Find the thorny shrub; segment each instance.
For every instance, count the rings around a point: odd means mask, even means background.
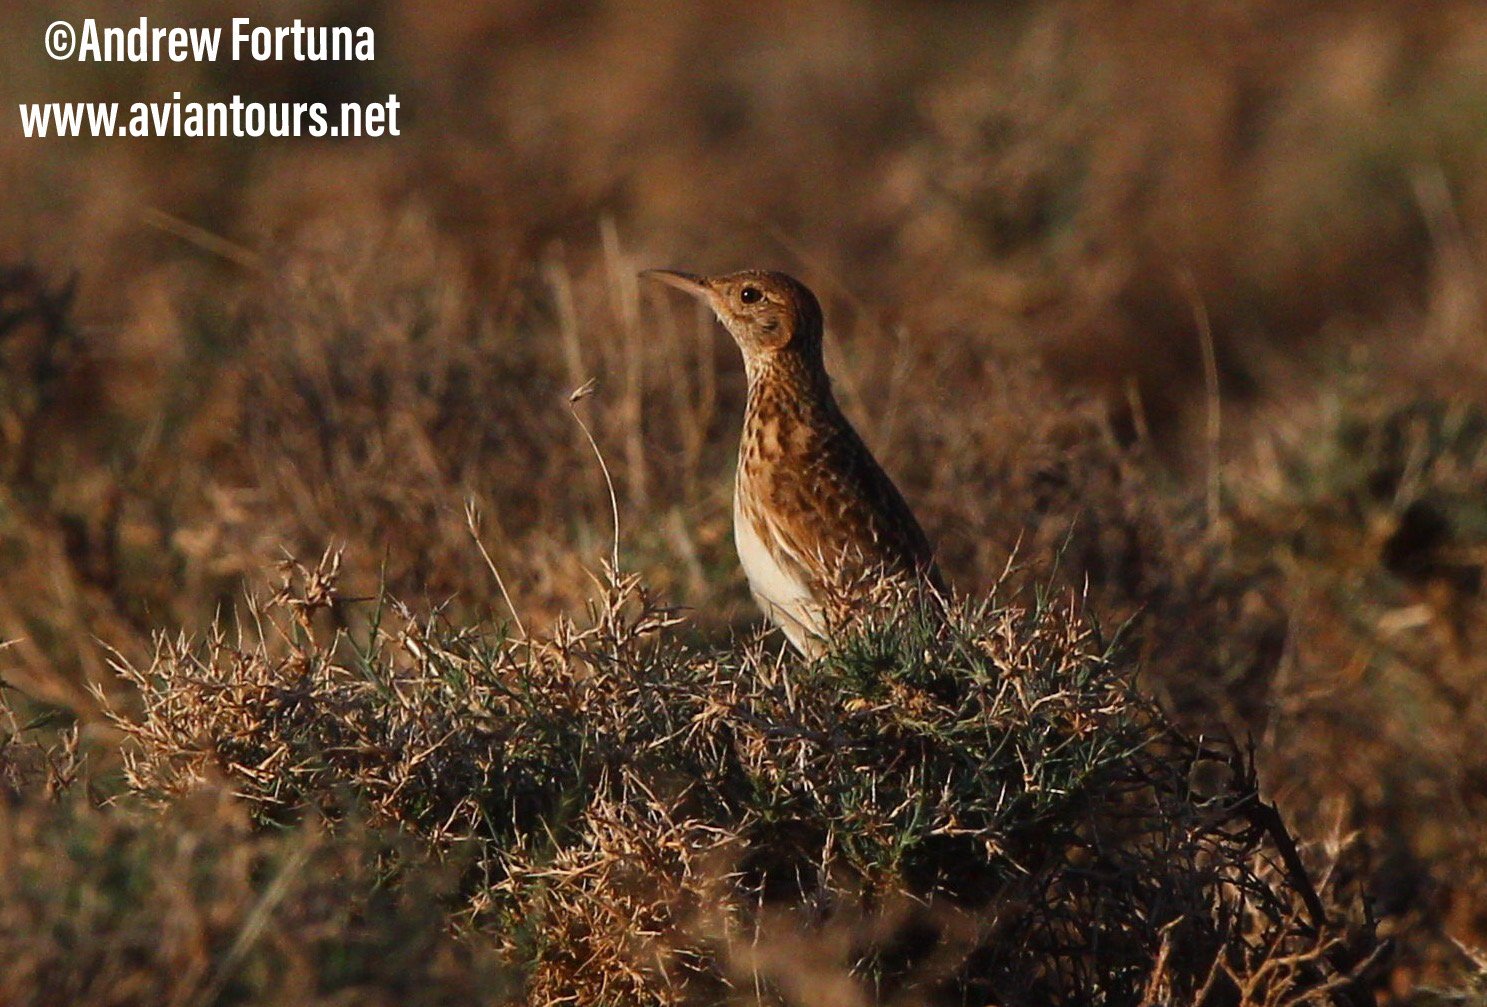
[[[527,968],[532,1002],[713,1002],[745,987],[790,1001],[791,989],[760,949],[799,930],[825,949],[852,919],[877,921],[837,964],[843,986],[884,1002],[1127,1003],[1360,1003],[1350,984],[1372,952],[1366,919],[1314,888],[1296,849],[1239,753],[1186,739],[1131,687],[1128,669],[1076,606],[1039,597],[1022,607],[997,596],[942,614],[892,598],[826,657],[806,664],[759,647],[693,651],[674,639],[679,613],[655,604],[637,578],[611,576],[582,626],[565,620],[542,640],[411,616],[392,601],[340,602],[334,590],[339,561],[329,555],[314,569],[290,565],[282,592],[255,611],[256,633],[165,642],[151,667],[119,667],[144,698],[140,716],[115,718],[129,737],[126,774],[134,791],[163,803],[223,775],[261,821],[286,822],[312,808],[333,819],[357,810],[418,835],[467,864],[462,916]]]
[[[412,838],[347,822],[332,832],[313,821],[289,830],[255,829],[242,803],[220,786],[201,786],[162,815],[125,793],[105,802],[71,730],[58,743],[48,742],[36,726],[19,725],[4,698],[0,701],[0,962],[0,1001],[8,1005],[68,1004],[107,1007],[159,1004],[232,1005],[462,1005],[507,1003],[518,987],[497,948],[456,939],[447,926],[444,904],[456,879],[448,867],[431,865]]]

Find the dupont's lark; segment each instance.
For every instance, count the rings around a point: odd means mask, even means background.
[[[707,278],[668,270],[650,270],[642,274],[684,290],[707,303],[741,348],[748,380],[748,398],[741,439],[734,500],[735,545],[755,599],[796,648],[809,655],[820,653],[842,611],[887,580],[915,590],[927,586],[941,590],[929,543],[906,502],[839,409],[822,360],[823,317],[816,297],[800,282],[780,272],[748,271]]]

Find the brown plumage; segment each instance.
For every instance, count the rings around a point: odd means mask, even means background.
[[[741,348],[749,383],[735,489],[735,540],[755,599],[798,649],[807,654],[818,654],[829,637],[841,601],[849,604],[886,578],[916,588],[926,584],[943,593],[930,545],[901,494],[870,453],[837,404],[822,359],[822,313],[810,289],[782,272],[748,271],[713,277],[654,269],[643,274],[677,287],[707,302]]]

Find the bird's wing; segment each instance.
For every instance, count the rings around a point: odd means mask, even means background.
[[[791,509],[818,515],[818,520],[791,523],[789,528],[779,528],[780,538],[792,555],[816,559],[812,568],[844,561],[862,568],[882,566],[894,571],[926,577],[937,589],[941,584],[929,541],[900,492],[850,426],[844,425],[816,445],[783,492],[790,497]]]

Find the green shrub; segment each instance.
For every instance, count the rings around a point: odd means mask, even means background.
[[[267,643],[167,641],[150,669],[121,668],[144,697],[141,717],[117,719],[130,738],[126,766],[131,787],[156,801],[171,801],[222,774],[262,822],[279,822],[313,808],[334,818],[357,808],[467,859],[464,913],[529,972],[534,1002],[711,1002],[740,985],[790,994],[757,949],[794,931],[857,990],[934,1002],[1137,1003],[1156,990],[1169,1002],[1333,1002],[1368,946],[1365,931],[1342,937],[1241,757],[1184,739],[1131,687],[1130,670],[1072,604],[1011,605],[999,597],[940,616],[889,597],[827,657],[807,664],[760,647],[697,651],[675,642],[676,612],[657,606],[635,578],[614,578],[582,627],[565,621],[541,641],[410,617],[391,602],[378,602],[361,630],[328,629],[349,619],[335,594],[336,560],[312,570],[300,568],[257,617]],[[844,925],[855,933],[847,951],[827,953]]]

